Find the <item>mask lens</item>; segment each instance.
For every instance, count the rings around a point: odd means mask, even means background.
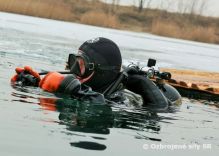
[[[94,69],[94,65],[93,63],[89,63],[89,59],[85,56],[83,54],[81,55],[69,54],[68,62],[68,66],[71,72],[72,72],[78,76],[81,77],[85,77],[90,75],[90,74]]]
[[[76,55],[74,54],[69,54],[68,60],[67,65],[68,63],[68,67],[70,70],[75,63],[76,61]]]

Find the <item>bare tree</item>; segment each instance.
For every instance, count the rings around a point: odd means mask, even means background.
[[[187,5],[185,5],[185,1],[183,0],[179,0],[177,6],[177,10],[179,13],[184,14],[187,12]]]
[[[169,0],[162,1],[164,0],[160,1],[160,3],[158,7],[159,9],[164,10],[170,10],[170,9],[172,6],[172,2],[173,1]]]
[[[112,1],[111,5],[112,3],[111,11],[114,12],[114,11],[118,6],[120,2],[120,0],[112,0]]]
[[[202,15],[204,11],[205,10],[206,10],[208,5],[206,4],[209,3],[205,0],[192,0],[188,1],[184,0],[179,0],[178,3],[178,10],[179,12],[185,14],[183,13],[187,13],[195,15]]]
[[[197,0],[192,0],[191,3],[191,5],[187,7],[189,8],[189,13],[194,15],[195,13],[195,9],[197,5]]]
[[[146,7],[146,8],[150,8],[152,0],[147,0]]]
[[[199,5],[196,11],[197,14],[199,15],[203,15],[205,9],[206,10],[208,6],[208,4],[206,0],[199,0]]]
[[[140,13],[143,9],[143,5],[144,7],[145,0],[138,0],[139,4],[138,2],[138,10]]]
[[[112,5],[117,7],[119,5],[120,1],[121,0],[112,0]]]

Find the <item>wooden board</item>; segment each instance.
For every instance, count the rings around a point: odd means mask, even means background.
[[[186,70],[171,69],[167,68],[162,68],[161,71],[163,71],[170,72],[172,75],[172,79],[166,82],[168,83],[181,91],[183,90],[184,94],[187,91],[190,95],[194,93],[194,94],[198,95],[198,93],[200,97],[204,94],[208,95],[209,98],[215,97],[215,98],[219,100],[219,73],[209,72],[200,71]]]

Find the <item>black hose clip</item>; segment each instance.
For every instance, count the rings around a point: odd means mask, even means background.
[[[170,80],[172,76],[171,73],[167,72],[159,72],[157,76],[162,79],[166,80]]]

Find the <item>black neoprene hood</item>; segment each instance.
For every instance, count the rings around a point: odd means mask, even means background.
[[[87,55],[92,63],[93,63],[100,68],[94,68],[94,74],[91,79],[88,80],[85,84],[91,87],[92,87],[93,90],[100,91],[105,88],[109,85],[117,78],[121,68],[122,62],[121,54],[118,46],[111,40],[106,38],[100,37],[99,38],[95,38],[87,41],[82,44],[79,49],[81,51],[86,55]]]

